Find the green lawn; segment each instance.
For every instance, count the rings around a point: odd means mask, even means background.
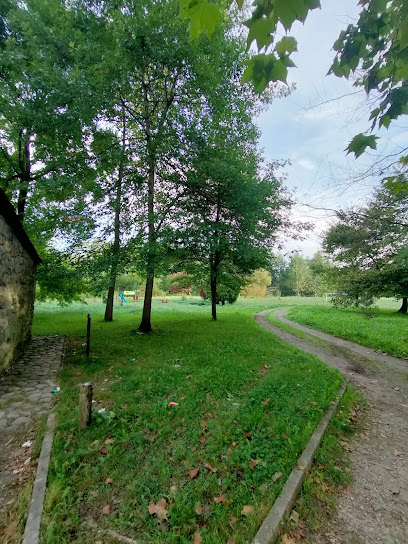
[[[386,301],[382,301],[381,307],[373,311],[373,317],[367,318],[359,308],[336,309],[330,306],[295,306],[288,312],[287,317],[302,324],[315,328],[378,350],[403,358],[408,358],[408,316],[397,313],[398,303],[394,301],[389,301],[389,305],[394,309],[386,308]]]
[[[155,333],[149,336],[133,334],[141,315],[140,302],[117,307],[113,324],[102,322],[103,306],[96,302],[62,309],[50,304],[38,305],[35,318],[34,334],[65,334],[69,336],[69,351],[61,376],[61,391],[57,398],[58,420],[46,499],[42,543],[94,543],[98,538],[82,521],[92,516],[101,527],[109,527],[124,535],[153,543],[191,543],[196,532],[201,534],[203,544],[225,544],[229,538],[239,544],[250,542],[277,495],[319,420],[338,390],[341,378],[338,372],[328,367],[315,358],[285,344],[256,324],[252,315],[263,307],[283,305],[277,300],[250,300],[219,308],[219,322],[210,322],[210,306],[197,299],[171,299],[167,305],[155,300],[153,309]],[[95,416],[91,429],[81,432],[76,428],[78,383],[88,380],[94,383],[94,412],[105,407],[105,414]],[[91,359],[86,361],[83,344],[88,311],[93,318]],[[164,498],[166,519],[160,521],[148,511]],[[247,516],[241,514],[245,505],[253,508]],[[200,468],[194,480],[189,475],[189,471]],[[283,474],[272,484],[273,474]],[[169,401],[178,402],[178,406],[169,407]]]

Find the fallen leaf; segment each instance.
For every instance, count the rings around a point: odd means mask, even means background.
[[[105,484],[113,484],[113,479],[111,478],[106,478],[105,480]]]
[[[305,467],[301,461],[299,460],[298,459],[297,465],[300,470],[304,470],[305,468]]]
[[[268,405],[268,404],[270,400],[270,399],[267,398],[265,399],[262,401],[261,400],[262,404],[267,405]]]
[[[323,482],[321,484],[322,491],[325,493],[329,490],[329,485],[327,483]]]
[[[252,439],[252,434],[250,432],[246,432],[245,435],[246,438],[251,439]]]
[[[235,541],[231,540],[229,540],[228,539],[227,544],[236,544]]]
[[[114,440],[112,439],[108,439],[106,440],[105,441],[105,445],[109,445],[114,443]]]
[[[200,469],[198,466],[197,468],[191,469],[188,473],[191,479],[195,479],[199,473]]]
[[[253,512],[253,507],[248,505],[244,505],[242,510],[241,513],[241,514],[246,516]]]
[[[193,540],[193,544],[200,544],[202,542],[202,538],[200,533],[196,532],[194,535]]]
[[[90,495],[95,498],[98,497],[99,493],[97,490],[94,490],[90,492]]]
[[[166,500],[163,498],[156,503],[152,501],[149,505],[148,509],[150,514],[152,515],[156,514],[159,519],[160,520],[167,519],[168,513],[168,512],[166,508],[167,504]]]
[[[200,505],[196,508],[195,512],[196,510],[197,515],[209,515],[212,511],[212,506],[209,504],[203,504],[205,505]]]
[[[238,520],[239,519],[235,516],[231,516],[230,521],[231,522],[229,522],[231,526],[235,525]]]
[[[108,451],[104,446],[100,451],[101,454],[104,455],[108,454]]]
[[[286,534],[285,534],[282,539],[282,544],[296,544],[296,540],[294,538],[290,537]]]
[[[209,463],[206,463],[205,468],[206,468],[211,471],[215,473],[218,471],[218,468],[214,467]]]
[[[206,441],[206,438],[204,434],[202,434],[204,433],[200,434],[200,442],[203,443]]]
[[[282,477],[282,472],[277,472],[273,475],[272,480],[273,484],[274,483]]]
[[[214,498],[214,502],[218,504],[218,503],[222,503],[222,502],[226,501],[226,499],[224,495],[220,495],[220,496]]]
[[[343,440],[344,441],[340,441],[341,446],[342,444],[343,449],[349,452],[353,452],[353,447],[347,442]]]
[[[297,511],[293,510],[292,511],[290,516],[290,520],[294,521],[294,523],[298,524],[299,520],[299,516],[300,517]]]
[[[235,449],[237,446],[237,442],[234,441],[232,444],[232,445]]]
[[[254,470],[254,469],[260,462],[260,460],[255,460],[251,458],[249,465],[250,466],[250,470]]]
[[[111,510],[111,509],[109,505],[105,505],[102,510],[102,513],[105,515],[109,515]]]

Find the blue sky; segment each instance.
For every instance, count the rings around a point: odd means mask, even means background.
[[[293,210],[293,216],[314,223],[314,231],[307,234],[305,241],[286,241],[285,252],[299,250],[304,256],[311,256],[319,250],[321,234],[333,220],[333,212],[314,209],[303,205],[334,209],[362,204],[369,197],[378,181],[378,176],[363,175],[377,160],[408,145],[408,133],[403,121],[395,123],[389,131],[382,130],[377,152],[371,152],[356,160],[344,150],[354,135],[369,129],[369,107],[365,93],[357,90],[350,81],[332,76],[326,76],[334,56],[332,46],[341,31],[359,16],[358,0],[322,0],[322,9],[313,11],[304,25],[296,23],[291,32],[298,40],[298,52],[292,57],[298,67],[290,70],[289,81],[296,83],[296,90],[288,97],[276,100],[259,118],[258,123],[262,133],[261,146],[267,159],[290,159],[291,165],[286,168],[288,176],[286,184],[293,192],[298,203]]]

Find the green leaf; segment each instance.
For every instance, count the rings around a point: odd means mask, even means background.
[[[347,148],[347,154],[354,153],[356,159],[364,153],[367,147],[369,147],[372,149],[377,149],[377,143],[378,137],[373,135],[369,136],[365,135],[361,133],[354,137]]]
[[[285,53],[289,53],[296,52],[297,50],[297,42],[295,38],[290,36],[285,36],[276,44],[275,49],[280,56],[284,55]]]
[[[381,117],[379,125],[380,127],[383,126],[388,129],[391,123],[391,118],[387,115],[383,115],[385,116]]]
[[[271,35],[276,29],[276,21],[271,18],[262,17],[262,18],[247,21],[245,24],[249,27],[249,32],[247,40],[248,48],[255,39],[257,43],[258,51],[263,47],[268,46],[271,40]]]
[[[220,22],[220,10],[217,5],[209,3],[208,0],[180,0],[180,17],[184,19],[189,19],[190,23],[189,27],[190,33],[190,40],[192,41],[196,39],[205,31],[208,37],[211,37],[215,29]]]

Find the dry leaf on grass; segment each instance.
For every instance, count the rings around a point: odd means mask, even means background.
[[[167,504],[166,500],[163,498],[156,503],[152,501],[149,505],[148,509],[150,514],[152,515],[156,514],[159,519],[160,520],[167,519],[168,514],[168,510],[166,508]]]
[[[225,502],[226,501],[226,497],[224,495],[220,495],[220,496],[214,498],[214,502],[218,504],[219,503]]]
[[[329,486],[326,482],[322,482],[321,485],[322,490],[325,494],[329,489],[330,488]]]
[[[109,515],[111,510],[110,506],[109,505],[105,505],[102,510],[102,514],[107,515]]]
[[[112,439],[108,439],[106,440],[105,441],[105,445],[109,445],[114,443],[114,440]]]
[[[194,535],[193,540],[193,544],[200,544],[202,542],[202,538],[200,533],[196,532]]]
[[[100,451],[101,454],[104,455],[108,454],[108,452],[106,448],[104,446]]]
[[[235,525],[235,524],[238,520],[239,519],[235,516],[231,516],[230,521],[231,522],[229,522],[231,526]]]
[[[267,398],[261,401],[263,403],[261,404],[267,405],[268,405],[268,404],[270,400],[271,399]]]
[[[202,432],[200,435],[200,442],[203,443],[206,441],[206,438],[204,434]]]
[[[188,473],[191,479],[195,479],[199,473],[200,469],[198,466],[197,468],[191,469]]]
[[[252,439],[252,434],[250,432],[246,432],[245,435],[246,438],[251,439]]]
[[[260,460],[255,460],[251,458],[249,465],[250,466],[250,470],[254,470],[254,469],[260,462]]]
[[[286,534],[285,534],[282,539],[282,544],[296,544],[296,540],[294,538],[290,537]]]
[[[215,473],[218,471],[218,468],[214,467],[209,463],[206,463],[205,468],[206,468],[211,471]]]
[[[212,506],[209,504],[203,504],[205,505],[200,505],[196,510],[197,514],[202,515],[210,515],[212,511]]]
[[[113,479],[111,478],[107,478],[103,481],[105,481],[105,484],[113,484]]]
[[[235,541],[231,540],[229,540],[228,539],[227,544],[236,544]]]
[[[282,472],[277,472],[273,475],[272,480],[273,484],[274,483],[282,477]]]
[[[246,516],[252,513],[253,509],[253,507],[248,505],[244,505],[243,508],[241,512],[241,514]]]
[[[298,524],[299,520],[299,516],[300,517],[297,511],[293,510],[292,511],[290,516],[290,520],[291,520],[296,524]]]

